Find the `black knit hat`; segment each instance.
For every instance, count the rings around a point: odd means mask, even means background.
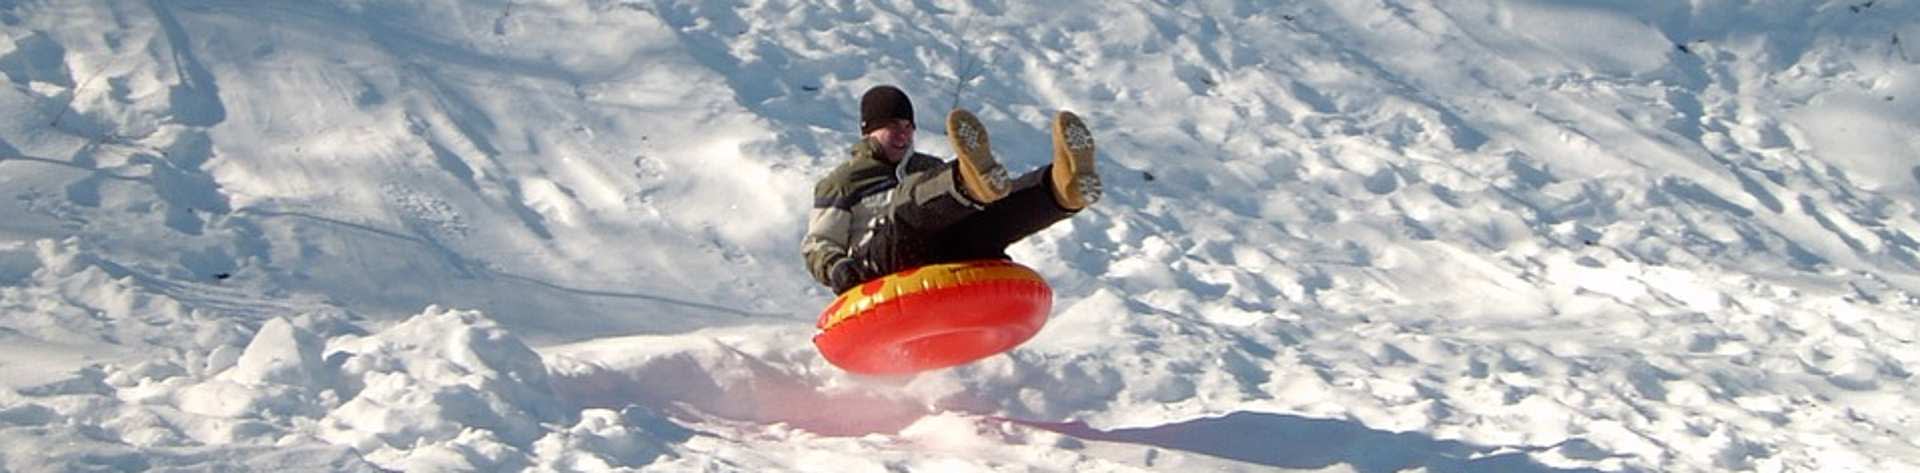
[[[863,94],[860,105],[861,111],[860,121],[862,134],[887,126],[892,119],[905,119],[911,122],[915,119],[911,102],[907,95],[898,88],[890,85],[882,85],[871,88]]]

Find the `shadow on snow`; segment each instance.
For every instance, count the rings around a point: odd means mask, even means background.
[[[1386,473],[1421,468],[1434,472],[1591,472],[1599,470],[1554,468],[1531,460],[1527,453],[1552,449],[1575,450],[1578,458],[1593,459],[1610,456],[1582,440],[1572,440],[1557,446],[1516,448],[1477,446],[1458,441],[1438,440],[1420,433],[1398,433],[1373,429],[1352,421],[1321,419],[1269,413],[1237,412],[1224,416],[1143,428],[1100,430],[1078,423],[1018,423],[1086,440],[1128,443],[1185,451],[1274,467],[1297,469],[1320,469],[1343,463],[1362,473]]]

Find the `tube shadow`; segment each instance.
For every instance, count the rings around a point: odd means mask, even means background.
[[[1018,423],[1086,440],[1139,444],[1206,455],[1279,468],[1319,470],[1342,463],[1361,473],[1388,473],[1422,468],[1432,472],[1511,472],[1532,473],[1600,471],[1592,468],[1569,469],[1547,466],[1530,459],[1526,453],[1565,447],[1581,458],[1594,459],[1612,456],[1579,439],[1551,447],[1505,448],[1473,445],[1452,440],[1438,440],[1420,433],[1398,433],[1372,429],[1355,422],[1266,413],[1236,412],[1225,416],[1143,428],[1100,430],[1078,423]]]

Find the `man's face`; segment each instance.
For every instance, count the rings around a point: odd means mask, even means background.
[[[904,158],[912,151],[914,135],[916,128],[911,120],[901,119],[893,119],[887,125],[869,132],[868,136],[880,145],[882,151],[890,161],[897,161]]]

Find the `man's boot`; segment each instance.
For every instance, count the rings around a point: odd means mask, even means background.
[[[973,114],[963,109],[954,109],[947,118],[947,131],[955,152],[962,186],[968,197],[983,206],[999,200],[1009,193],[1011,184],[1008,172],[993,157],[986,129]]]
[[[1053,126],[1053,138],[1054,154],[1050,176],[1056,201],[1061,207],[1070,211],[1080,211],[1100,199],[1102,190],[1099,176],[1095,170],[1095,147],[1092,135],[1082,120],[1071,112],[1061,111],[1056,116]]]

